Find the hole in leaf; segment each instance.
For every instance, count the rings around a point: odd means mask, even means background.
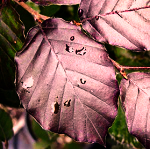
[[[30,88],[33,86],[34,79],[33,81],[32,75],[31,77],[27,79],[23,82],[20,83],[22,83],[22,87],[25,89]]]
[[[80,80],[81,84],[85,84],[86,82],[87,81],[81,78]]]
[[[72,41],[75,39],[74,36],[71,36],[70,39]]]
[[[83,47],[82,49],[76,50],[76,54],[79,55],[85,55],[86,53],[86,48]]]
[[[60,105],[59,105],[57,101],[54,103],[54,114],[57,114],[59,110]]]
[[[69,107],[70,105],[71,100],[71,99],[64,102],[64,106]]]
[[[74,51],[72,47],[71,47],[66,44],[66,49],[65,50],[70,53],[72,53]]]

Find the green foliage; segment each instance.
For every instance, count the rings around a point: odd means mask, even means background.
[[[61,6],[57,5],[51,5],[49,6],[40,6],[40,13],[47,16],[51,17],[57,12],[60,10]]]
[[[121,106],[121,103],[119,99],[119,101],[118,114],[112,126],[109,130],[109,132],[115,139],[116,140],[120,142],[120,146],[122,144],[128,144],[132,146],[134,146],[141,149],[144,147],[138,142],[138,140],[129,133],[128,130],[127,126],[124,112]]]
[[[42,140],[43,141],[38,142],[34,144],[33,149],[51,149],[51,147],[48,142],[46,142]]]
[[[149,66],[150,61],[149,57],[150,55],[150,51],[136,52],[129,50],[128,50],[121,48],[113,46],[107,44],[104,46],[106,46],[108,53],[109,51],[109,56],[120,64],[126,66],[136,66],[134,67],[138,66],[137,67]],[[126,72],[132,72],[130,71],[132,70],[128,71]]]
[[[67,144],[66,144],[64,148],[65,149],[82,149],[82,148],[78,143],[72,142]]]
[[[0,102],[7,105],[15,107],[18,107],[20,103],[17,95],[15,91],[15,87],[14,83],[15,79],[15,69],[14,57],[16,52],[20,50],[23,44],[24,40],[23,29],[23,25],[21,21],[19,20],[19,16],[12,6],[3,6],[1,9],[0,26],[0,70],[0,94],[1,98]]]
[[[47,132],[41,128],[41,126],[34,120],[32,120],[32,129],[36,137],[37,138],[41,140],[45,140],[43,141],[48,142],[50,141],[48,134],[48,132]]]
[[[56,141],[59,136],[60,135],[47,131],[46,131],[43,129],[41,127],[34,119],[31,120],[32,128],[31,126],[33,133],[37,139],[37,143],[34,144],[34,149],[41,149],[41,148],[45,149],[49,148],[52,144],[53,142],[57,142]]]
[[[8,113],[7,113],[2,109],[0,109],[0,133],[1,131],[0,136],[0,141],[3,141],[4,142],[8,140],[13,136],[13,132],[12,127],[13,126],[12,123],[11,119]]]

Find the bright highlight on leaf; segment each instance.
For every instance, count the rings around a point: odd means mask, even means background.
[[[23,82],[22,83],[23,85],[21,86],[25,89],[30,88],[34,85],[33,84],[34,81],[32,77],[29,78]]]
[[[17,53],[15,60],[17,64],[17,91],[24,108],[33,116],[34,116],[44,129],[59,133],[63,133],[68,135],[76,140],[86,142],[98,142],[101,144],[105,144],[105,137],[108,129],[112,124],[117,113],[118,85],[115,76],[115,71],[113,66],[104,47],[86,36],[86,35],[82,33],[80,27],[68,23],[61,19],[50,19],[42,22],[42,30],[38,26],[31,29],[27,37],[26,42],[21,52]]]

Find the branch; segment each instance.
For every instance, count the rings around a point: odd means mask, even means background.
[[[39,14],[38,12],[34,10],[26,4],[23,2],[19,2],[18,0],[14,0],[15,2],[21,6],[26,10],[33,16],[35,20],[41,23],[44,22],[42,21],[50,18],[51,17],[48,17],[44,15]]]
[[[125,79],[129,79],[128,78],[126,74],[125,70],[150,70],[150,67],[134,67],[130,66],[132,67],[128,66],[123,66],[118,63],[110,58],[110,60],[111,60],[113,64],[121,74]]]
[[[104,14],[100,14],[92,17],[83,19],[81,22],[82,23],[86,21],[91,20],[95,18],[97,21],[100,17],[114,14],[118,14],[119,15],[121,13],[129,12],[133,11],[137,11],[138,10],[150,8],[150,5],[146,6],[137,8],[135,8],[124,10],[117,11],[116,9],[116,11],[112,11]]]

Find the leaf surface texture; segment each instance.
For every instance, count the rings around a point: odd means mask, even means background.
[[[24,46],[21,52],[17,53],[15,58],[17,65],[17,91],[25,109],[32,115],[34,116],[44,129],[59,133],[63,133],[68,135],[76,140],[86,142],[98,142],[104,145],[105,136],[108,128],[112,123],[117,113],[118,85],[115,76],[115,71],[106,51],[102,45],[97,43],[82,33],[80,27],[66,22],[61,19],[50,19],[43,22],[41,27],[35,27],[29,32]]]
[[[83,23],[83,27],[97,40],[101,42],[106,42],[110,44],[115,45],[132,50],[137,51],[139,51],[150,50],[150,18],[149,16],[150,12],[150,8],[131,11],[120,13],[118,12],[121,11],[128,10],[136,8],[144,7],[149,5],[149,0],[117,0],[82,0],[80,7],[80,11],[79,15],[81,19],[81,20],[89,18],[94,18],[88,20]],[[112,14],[106,15],[105,14],[111,12],[116,12],[116,14]],[[99,19],[94,16],[98,16],[99,14]]]
[[[128,76],[129,79],[127,80],[123,79],[121,82],[120,87],[120,91],[121,97],[123,104],[127,121],[128,129],[130,133],[137,137],[142,144],[147,148],[149,148],[150,144],[150,129],[149,125],[150,121],[150,110],[149,112],[150,106],[150,73],[142,73],[136,72],[134,73],[130,73]]]

